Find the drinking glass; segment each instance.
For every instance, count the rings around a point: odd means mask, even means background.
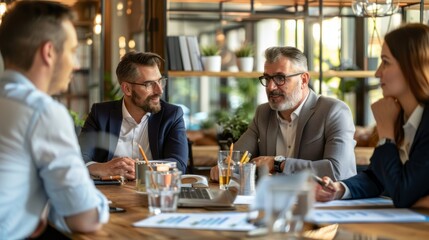
[[[218,158],[219,178],[219,187],[224,190],[228,188],[231,182],[235,168],[236,164],[237,165],[241,158],[242,154],[240,151],[232,151],[232,153],[229,152],[231,151],[225,150],[220,150],[218,154]]]
[[[148,205],[150,213],[154,215],[161,213],[170,212],[175,212],[177,208],[178,198],[180,192],[181,182],[181,171],[175,170],[161,171],[157,171],[147,170],[145,175],[146,179],[146,188],[148,195]]]

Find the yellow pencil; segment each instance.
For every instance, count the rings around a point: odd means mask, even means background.
[[[144,159],[147,165],[152,172],[153,170],[153,169],[150,164],[145,154],[145,153],[140,144],[138,144],[138,145],[140,152]]]
[[[248,151],[245,151],[245,152],[240,160],[240,163],[244,163],[245,159],[246,160],[248,153]]]
[[[233,143],[231,143],[229,155],[227,161],[228,159],[227,177],[226,175],[227,180],[226,178],[226,184],[229,184],[230,170],[230,166],[232,158],[233,147]]]

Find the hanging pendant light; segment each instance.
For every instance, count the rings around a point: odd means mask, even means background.
[[[356,16],[369,17],[377,17],[388,16],[393,14],[397,12],[399,7],[399,3],[398,0],[354,0],[351,7],[353,11]]]

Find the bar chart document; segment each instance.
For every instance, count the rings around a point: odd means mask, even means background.
[[[399,209],[390,208],[386,209],[343,209],[339,210],[331,209],[316,209],[308,216],[306,220],[310,222],[321,223],[356,223],[363,222],[361,223],[370,222],[423,222],[428,221],[428,217],[422,214],[412,211],[408,209]]]
[[[247,231],[255,229],[255,226],[247,222],[249,215],[248,213],[215,213],[211,214],[205,213],[165,213],[153,216],[134,223],[133,226],[138,227],[163,228],[190,229],[222,230],[235,231]]]

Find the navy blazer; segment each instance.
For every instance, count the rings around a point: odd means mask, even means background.
[[[413,142],[410,149],[409,160],[403,164],[400,159],[398,148],[393,144],[388,143],[375,148],[374,152],[371,158],[371,162],[367,170],[355,176],[343,181],[351,191],[352,198],[365,198],[378,196],[384,192],[391,197],[396,207],[411,207],[416,201],[425,196],[429,195],[429,105],[426,105]]]
[[[106,162],[112,159],[117,145],[123,118],[122,115],[122,100],[114,101],[93,104],[91,111],[85,122],[79,137],[79,145],[80,143],[83,158],[86,163],[91,161],[100,162]],[[148,125],[149,143],[153,159],[160,160],[173,161],[177,163],[177,168],[185,173],[188,160],[188,147],[185,124],[183,118],[183,112],[180,107],[161,101],[161,108],[160,112],[151,115],[148,121]]]

